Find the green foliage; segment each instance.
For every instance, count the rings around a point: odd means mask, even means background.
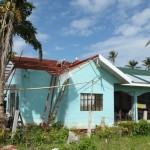
[[[90,150],[105,149],[109,148],[110,149],[122,149],[125,142],[128,149],[133,149],[137,148],[137,144],[135,144],[135,142],[139,144],[142,140],[147,142],[145,147],[147,148],[149,143],[149,138],[146,138],[146,136],[150,136],[150,123],[144,120],[140,120],[138,123],[134,122],[131,121],[118,123],[116,127],[106,127],[102,128],[101,126],[97,126],[91,137],[89,138],[86,136],[81,136],[81,140],[78,142],[73,143],[69,144],[66,144],[68,136],[68,129],[64,128],[60,122],[56,123],[52,126],[48,128],[44,127],[45,128],[42,128],[36,125],[30,125],[21,130],[19,128],[11,141],[11,137],[12,133],[7,131],[6,133],[3,133],[2,129],[0,129],[0,148],[4,145],[13,144],[17,145],[18,150],[19,149],[25,150],[36,149],[42,149],[47,150],[55,148],[55,147],[60,149],[58,150]],[[108,142],[105,142],[107,138]],[[133,141],[134,143],[130,142]],[[145,140],[142,139],[145,138]]]
[[[115,64],[115,60],[118,54],[116,51],[113,50],[109,52],[109,54],[108,59],[114,64]]]
[[[27,127],[26,127],[22,130],[18,129],[14,135],[13,139],[11,141],[11,137],[12,133],[10,132],[8,132],[4,134],[3,135],[1,129],[0,131],[0,137],[1,143],[2,145],[9,144],[17,144],[21,143],[25,145],[27,146],[25,147],[42,147],[44,145],[49,145],[47,144],[53,145],[62,144],[66,142],[67,140],[68,134],[68,130],[65,128],[60,128],[60,123],[58,127],[57,125],[50,127],[49,129],[38,127],[40,126],[35,125],[31,125]]]
[[[147,59],[143,60],[143,64],[146,68],[146,69],[150,71],[150,57],[146,57],[146,58]]]
[[[104,128],[99,128],[96,133],[97,134],[99,138],[109,138],[113,136],[114,134],[115,136],[115,130],[112,128],[106,127]]]
[[[150,123],[145,120],[140,120],[139,123],[135,124],[133,131],[133,134],[136,135],[150,135]]]
[[[24,134],[25,135],[24,137],[24,141],[26,144],[26,145],[30,146],[32,145],[39,146],[43,144],[59,144],[64,143],[65,140],[66,142],[68,135],[68,130],[65,128],[58,128],[57,126],[53,127],[49,127],[51,128],[46,130],[45,128],[39,128],[39,126],[32,126],[28,128],[27,129]]]
[[[39,50],[39,57],[42,58],[42,48],[41,43],[37,40],[36,36],[37,32],[35,26],[34,28],[32,24],[28,19],[27,21],[27,17],[31,15],[32,14],[32,10],[36,7],[30,2],[27,2],[27,0],[16,0],[15,2],[16,8],[19,12],[21,17],[21,21],[19,22],[15,19],[13,23],[14,33],[12,34],[17,35],[24,39],[26,43],[30,44],[35,50]]]
[[[146,44],[145,46],[148,46],[150,43],[150,39]]]
[[[145,120],[140,120],[138,123],[130,121],[126,122],[122,122],[118,124],[118,126],[123,127],[125,129],[126,128],[129,136],[130,135],[150,135],[150,123]]]
[[[128,129],[123,127],[104,127],[102,128],[101,126],[97,126],[94,134],[96,135],[101,139],[102,138],[106,138],[110,139],[111,138],[120,137],[124,135],[127,135],[128,133]]]
[[[61,122],[55,122],[57,123],[53,123],[53,127],[57,128],[55,129],[59,129],[63,128],[63,126]]]
[[[135,69],[138,63],[138,62],[134,60],[130,60],[127,65],[124,66],[134,69]]]
[[[119,122],[117,125],[122,128],[122,132],[123,130],[122,134],[125,135],[123,134],[128,135],[133,135],[133,131],[135,126],[136,126],[137,123],[132,121],[128,121],[124,122]]]
[[[7,30],[5,29],[8,24],[13,27],[11,34],[10,32],[10,37],[9,41],[6,42],[12,43],[12,36],[17,35],[22,38],[25,42],[31,45],[34,49],[39,51],[39,58],[42,59],[42,48],[41,44],[36,37],[37,31],[37,30],[28,19],[28,18],[32,13],[32,12],[35,7],[32,3],[27,1],[28,0],[12,0],[14,1],[6,0],[2,0],[0,3],[0,21],[1,19],[0,26],[0,33],[4,33],[0,35],[5,35]],[[9,51],[11,52],[12,48],[11,46]],[[11,25],[9,21],[9,20],[12,20]],[[10,13],[11,15],[6,15]],[[0,37],[2,41],[2,36]]]
[[[96,147],[92,138],[83,138],[79,143],[77,147],[77,150],[96,150]]]

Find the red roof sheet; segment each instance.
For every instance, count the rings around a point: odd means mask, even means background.
[[[15,68],[25,69],[42,70],[49,72],[49,73],[57,76],[58,75],[64,72],[80,65],[88,61],[89,60],[91,60],[99,56],[97,55],[94,56],[81,61],[68,62],[66,61],[51,60],[47,60],[43,59],[42,62],[39,62],[39,59],[35,58],[19,57],[15,57],[11,59],[12,63],[13,63]]]

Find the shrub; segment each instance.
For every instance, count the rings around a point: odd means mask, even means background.
[[[63,128],[61,128],[57,126],[53,126],[48,129],[42,128],[41,128],[38,126],[31,126],[26,129],[24,129],[24,137],[23,142],[26,143],[27,146],[33,145],[37,146],[41,146],[43,144],[59,144],[64,143],[67,139],[68,135],[68,131],[67,129],[62,127]]]
[[[150,123],[149,123],[145,120],[140,120],[138,123],[134,122],[131,121],[118,123],[118,126],[123,127],[125,129],[126,128],[128,132],[128,135],[146,135],[150,134]]]
[[[23,128],[23,130],[17,129],[16,133],[14,135],[13,139],[11,139],[12,132],[6,132],[4,135],[0,129],[0,145],[13,144],[17,144],[21,143],[25,145],[27,147],[41,147],[45,145],[58,145],[66,143],[68,135],[68,129],[61,127],[61,124],[54,124],[56,125],[52,126],[48,129],[39,127],[40,126],[34,125],[30,125],[26,127]]]
[[[96,126],[95,133],[99,138],[110,138],[120,136],[120,130],[122,133],[122,128],[118,127],[104,127]]]
[[[133,133],[134,127],[135,127],[137,123],[132,121],[127,121],[125,122],[119,122],[117,125],[122,128],[122,135],[132,135]]]
[[[134,125],[133,132],[134,135],[150,135],[150,123],[145,120],[141,120],[136,124]]]
[[[77,147],[78,150],[97,150],[96,146],[95,145],[93,140],[91,139],[93,138],[91,138],[85,137],[87,138],[83,138],[79,143]]]

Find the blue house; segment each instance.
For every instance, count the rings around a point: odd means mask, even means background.
[[[12,64],[12,70],[7,82],[6,95],[7,95],[6,102],[6,112],[13,116],[15,110],[19,109],[24,122],[27,123],[34,123],[39,124],[44,122],[49,123],[55,118],[55,121],[61,121],[66,127],[84,128],[88,128],[89,118],[89,112],[91,112],[91,121],[92,127],[104,123],[109,126],[113,125],[115,121],[132,120],[138,121],[138,120],[143,118],[149,120],[150,118],[150,72],[145,70],[137,70],[126,68],[118,68],[113,65],[103,57],[101,55],[97,55],[81,61],[77,60],[73,62],[67,62],[64,60],[60,61],[52,60],[44,60],[40,62],[35,58],[16,57],[11,60]]]

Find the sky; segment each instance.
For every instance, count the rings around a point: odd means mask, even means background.
[[[150,0],[30,0],[36,7],[29,19],[37,29],[37,39],[41,42],[43,51],[43,59],[52,59],[61,60],[66,59],[66,61],[74,61],[76,57],[81,60],[92,56],[97,54],[101,54],[103,56],[107,59],[110,51],[114,50],[119,53],[116,59],[116,66],[125,66],[129,60],[133,59],[139,62],[139,66],[142,66],[142,62],[146,57],[150,57],[150,45],[146,47],[144,46],[150,38]],[[28,45],[19,37],[14,37],[14,45],[13,49],[19,54],[23,51],[23,56],[30,57],[38,57],[38,53],[32,47]]]

